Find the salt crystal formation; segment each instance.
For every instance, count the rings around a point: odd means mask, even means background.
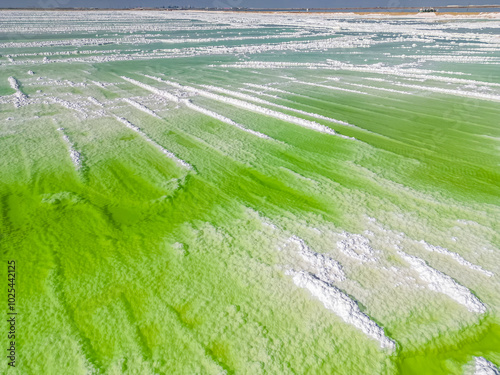
[[[15,343],[0,363],[0,374],[398,374],[415,373],[499,375],[500,309],[500,172],[500,80],[500,16],[496,13],[369,14],[304,12],[300,13],[168,10],[24,11],[0,11],[0,241],[4,261],[16,262],[15,280],[9,267],[9,308],[16,321]]]

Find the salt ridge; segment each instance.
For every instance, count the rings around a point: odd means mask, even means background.
[[[475,362],[475,370],[474,375],[500,375],[500,371],[494,364],[482,357],[476,357],[474,358]]]
[[[124,118],[114,115],[115,119],[123,124],[130,129],[136,132],[143,137],[146,141],[150,143],[168,157],[173,160],[179,165],[191,171],[193,168],[190,164],[180,159],[171,152],[167,150],[150,138],[143,132],[142,132],[140,128],[134,125]]]
[[[28,104],[27,101],[28,98],[20,89],[18,81],[14,77],[10,76],[9,78],[8,76],[8,81],[11,88],[16,91],[14,95],[14,98],[13,103],[16,108],[18,108],[24,105]]]
[[[158,89],[150,85],[145,84],[136,80],[123,76],[121,76],[121,78],[135,85],[151,92],[157,95],[177,103],[180,103],[180,98],[163,90]]]
[[[423,240],[418,243],[422,244],[427,251],[434,252],[446,255],[452,258],[460,264],[465,266],[470,269],[475,270],[481,272],[489,277],[495,276],[492,272],[485,270],[480,266],[472,263],[463,258],[462,256],[455,252],[449,251],[448,249],[437,246],[432,245]]]
[[[337,262],[326,255],[317,253],[310,249],[302,239],[296,236],[291,236],[287,242],[295,244],[299,249],[298,254],[308,263],[313,266],[316,272],[315,276],[324,282],[330,284],[336,281],[343,281],[347,279],[341,265]]]
[[[372,96],[372,94],[357,90],[353,90],[334,86],[325,85],[316,83],[294,80],[294,83],[298,83],[300,84],[307,85],[315,87],[319,87],[328,89],[333,90],[341,91],[359,94],[364,95],[368,95]]]
[[[289,111],[302,114],[308,116],[338,124],[351,127],[355,127],[355,125],[339,120],[331,118],[314,113],[304,111],[288,107],[264,100],[253,96],[238,92],[214,86],[208,85],[200,85],[203,87],[210,90],[230,95],[262,104],[267,105],[274,106],[274,107]]]
[[[133,100],[128,98],[124,98],[123,101],[129,104],[139,110],[152,116],[156,118],[161,119],[161,117],[156,114],[156,113],[145,106]]]
[[[168,84],[179,89],[183,90],[203,96],[217,101],[229,104],[248,110],[259,113],[285,121],[320,132],[332,135],[336,135],[335,131],[325,126],[315,122],[288,115],[249,103],[238,99],[230,98],[211,93],[207,91],[188,86],[185,86],[178,83],[146,75],[149,78],[154,79],[160,82]]]
[[[342,232],[342,236],[347,238],[337,242],[337,246],[339,250],[348,256],[362,262],[373,262],[376,260],[375,255],[375,251],[370,245],[370,240],[360,235],[356,234],[350,234],[346,232]]]
[[[470,312],[479,313],[486,313],[486,306],[467,288],[459,284],[449,276],[427,265],[425,261],[415,256],[409,255],[399,250],[397,253],[417,272],[422,280],[427,283],[429,289],[446,295],[457,302],[465,306]]]
[[[47,99],[49,100],[47,101],[58,104],[68,109],[81,113],[85,118],[88,116],[86,111],[78,104],[74,102],[70,102],[56,97],[51,97]]]
[[[491,101],[500,101],[500,95],[482,94],[483,93],[465,91],[461,90],[451,89],[447,89],[436,87],[415,85],[396,82],[395,81],[394,85],[426,91],[452,95],[484,100]]]
[[[70,152],[70,157],[76,169],[78,170],[80,169],[82,165],[81,160],[81,154],[77,151],[76,150],[74,144],[70,139],[65,133],[63,128],[61,127],[57,129],[57,130],[62,133],[62,137],[65,142],[68,146],[69,154]]]
[[[103,104],[96,99],[92,97],[88,97],[87,100],[93,104],[99,107],[103,107]]]
[[[192,103],[189,99],[183,99],[181,102],[189,108],[193,110],[208,116],[235,127],[239,128],[239,129],[251,134],[264,139],[273,139],[268,136],[259,132],[248,129],[241,125],[228,118],[217,113],[201,107]]]
[[[326,308],[334,313],[347,323],[352,325],[370,337],[378,341],[382,348],[395,349],[395,342],[389,338],[385,336],[383,328],[379,326],[360,310],[356,302],[351,299],[344,293],[334,286],[326,283],[306,272],[297,272],[292,270],[285,272],[293,277],[293,281],[298,287],[306,289],[315,297],[321,301]]]

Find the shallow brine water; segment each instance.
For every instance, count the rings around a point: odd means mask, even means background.
[[[433,16],[375,18],[349,15],[244,14],[188,12],[27,12],[0,11],[0,241],[3,279],[7,285],[7,260],[16,260],[17,355],[15,368],[0,360],[1,373],[9,374],[471,374],[493,373],[500,364],[500,104],[500,19]]]

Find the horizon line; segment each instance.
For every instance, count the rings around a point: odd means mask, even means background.
[[[435,7],[430,6],[428,7],[355,7],[329,8],[310,7],[294,8],[267,8],[233,7],[229,8],[207,7],[197,7],[172,5],[159,7],[151,7],[145,6],[120,8],[112,7],[28,7],[0,7],[0,10],[9,10],[13,9],[28,10],[98,10],[141,10],[145,9],[158,10],[166,10],[170,11],[181,10],[225,10],[236,11],[240,10],[255,11],[343,11],[382,10],[414,10],[430,8],[435,9],[479,9],[500,8],[500,4],[491,4],[489,5],[447,5]]]

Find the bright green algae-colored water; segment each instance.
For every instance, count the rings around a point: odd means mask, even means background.
[[[2,279],[7,284],[7,260],[16,260],[16,367],[10,367],[6,358],[0,361],[1,374],[473,374],[475,358],[479,356],[500,367],[500,240],[498,233],[500,194],[500,79],[493,68],[500,63],[497,20],[367,19],[318,16],[153,12],[44,12],[38,13],[0,12],[0,239]],[[379,327],[395,348],[383,348],[354,317],[358,312]],[[431,274],[405,261],[404,253],[424,260]],[[318,290],[295,279],[302,272],[324,286]],[[355,306],[345,317],[337,290]],[[1,341],[7,350],[8,322],[3,318]],[[484,309],[474,311],[475,299]]]

